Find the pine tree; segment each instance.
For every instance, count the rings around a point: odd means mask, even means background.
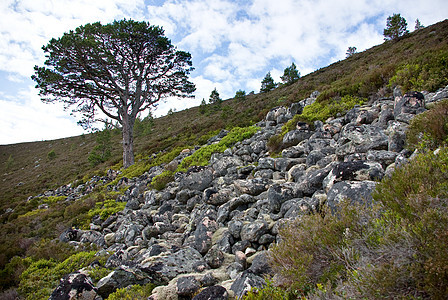
[[[260,92],[265,93],[263,92],[268,92],[274,89],[275,89],[276,85],[274,82],[273,78],[271,76],[270,72],[268,72],[265,77],[262,81],[261,83],[261,87]]]
[[[280,77],[284,84],[291,84],[295,82],[300,78],[300,74],[297,69],[295,64],[293,62],[290,67],[285,68],[283,76]]]
[[[409,32],[407,29],[407,23],[405,19],[398,14],[393,14],[393,16],[389,16],[387,19],[387,23],[386,27],[383,32],[384,37],[385,36],[384,40],[395,40]]]
[[[212,104],[219,106],[221,105],[222,101],[216,88],[214,88],[214,89],[211,93],[209,99],[209,103]]]

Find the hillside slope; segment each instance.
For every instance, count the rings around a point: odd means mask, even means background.
[[[398,41],[386,43],[303,77],[293,85],[280,87],[266,94],[248,95],[245,100],[229,99],[219,108],[208,106],[203,113],[196,107],[154,120],[151,134],[137,136],[136,143],[139,163],[121,173],[104,171],[120,161],[119,132],[113,132],[114,147],[112,160],[96,167],[88,166],[87,156],[95,144],[93,135],[89,135],[52,141],[1,146],[1,154],[5,161],[2,167],[2,201],[0,262],[2,267],[2,287],[19,285],[18,274],[13,271],[31,268],[20,284],[22,292],[32,297],[33,286],[49,285],[43,293],[53,290],[54,281],[34,282],[34,261],[52,258],[61,261],[73,254],[66,244],[50,240],[57,238],[83,248],[90,242],[111,251],[123,250],[137,262],[142,270],[154,269],[157,277],[149,280],[167,284],[179,270],[159,270],[139,255],[167,250],[161,261],[169,264],[170,259],[186,259],[175,255],[179,248],[186,247],[182,255],[213,268],[215,256],[221,252],[232,255],[238,250],[262,251],[275,241],[278,230],[274,225],[292,209],[291,214],[317,209],[322,198],[332,199],[330,191],[349,179],[361,182],[362,190],[372,191],[375,181],[383,176],[399,155],[406,159],[410,153],[403,150],[404,133],[411,116],[423,110],[395,111],[391,88],[387,87],[391,78],[410,89],[433,91],[447,84],[448,45],[447,40],[448,20],[411,34]],[[325,124],[313,121],[327,115],[313,112],[316,107],[332,107],[333,117],[341,116]],[[271,158],[268,151],[275,137],[281,137],[282,158]],[[362,164],[353,163],[347,178],[337,179],[339,163],[362,160]],[[215,136],[222,129],[255,124],[262,128],[252,138],[253,128],[238,129]],[[249,280],[245,273],[236,266],[228,275],[233,280],[244,275],[242,281]],[[210,252],[212,246],[226,235],[228,239],[219,251]],[[370,104],[345,115],[348,106],[363,102]],[[210,240],[201,240],[210,232],[224,235]],[[208,140],[210,145],[194,152],[195,146],[205,144]],[[233,281],[225,283],[236,293],[242,292],[240,288],[231,288]],[[228,228],[231,235],[218,231],[218,227]],[[416,97],[421,108],[423,94]],[[436,95],[430,94],[426,101],[433,101]],[[399,122],[389,129],[388,121]],[[109,267],[122,266],[119,259],[116,265],[109,263]],[[283,207],[284,199],[293,200]],[[49,269],[55,262],[45,262]],[[77,179],[74,185],[62,186]],[[13,256],[26,257],[10,261]],[[65,231],[72,227],[79,228],[74,231]],[[332,171],[335,177],[326,179]],[[229,256],[223,254],[227,265]],[[52,151],[56,154],[55,158],[48,154]],[[297,123],[303,117],[307,122]],[[365,134],[356,133],[361,129]]]

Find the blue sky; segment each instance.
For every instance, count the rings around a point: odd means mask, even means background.
[[[417,17],[423,25],[431,25],[448,17],[448,2],[444,0],[417,1],[367,0],[342,0],[338,1],[312,0],[158,0],[2,0],[0,4],[0,110],[2,114],[0,121],[0,144],[4,144],[51,139],[83,134],[82,128],[76,125],[76,120],[58,104],[42,104],[30,78],[34,65],[43,65],[44,53],[40,48],[52,38],[58,38],[65,32],[84,24],[99,21],[105,24],[123,18],[148,21],[152,24],[162,26],[174,45],[192,54],[194,68],[191,77],[197,88],[194,99],[172,100],[159,104],[154,112],[156,116],[165,115],[169,109],[179,110],[199,105],[203,97],[207,100],[215,86],[223,99],[232,98],[237,90],[259,92],[261,80],[269,71],[277,82],[285,69],[294,61],[302,76],[344,58],[348,46],[354,46],[361,51],[383,42],[382,30],[386,27],[386,18],[394,13],[399,13],[408,21],[408,28],[412,31]]]

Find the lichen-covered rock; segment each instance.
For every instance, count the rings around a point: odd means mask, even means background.
[[[224,287],[217,285],[216,286],[212,286],[207,288],[203,290],[198,294],[194,297],[193,296],[192,300],[228,300],[229,296],[228,292],[227,291]]]
[[[367,180],[372,181],[374,180],[379,181],[383,178],[384,174],[384,170],[380,164],[376,162],[360,161],[355,161],[351,162],[345,162],[337,163],[328,174],[323,181],[323,186],[324,190],[328,192],[331,188],[336,182],[344,181],[348,181],[352,180],[361,181]]]
[[[244,295],[254,287],[262,289],[265,284],[266,284],[265,280],[261,277],[252,273],[251,271],[244,271],[236,278],[230,289],[234,292],[237,299],[241,299]]]
[[[371,195],[375,188],[377,183],[372,181],[342,181],[334,184],[327,194],[327,203],[329,207],[334,211],[336,204],[346,199],[352,201],[369,204],[373,200]]]
[[[252,242],[257,242],[263,234],[267,233],[268,229],[268,225],[266,221],[262,220],[257,220],[254,222],[248,223],[243,225],[241,229],[240,236],[242,240],[246,240]]]
[[[101,299],[97,293],[97,289],[86,275],[80,272],[74,272],[64,277],[56,288],[52,293],[49,298],[49,300],[63,300],[97,300]]]
[[[106,298],[117,289],[136,284],[143,285],[154,281],[147,273],[143,272],[139,269],[131,267],[121,266],[112,271],[108,276],[101,279],[97,284],[98,294],[105,298]]]
[[[207,269],[208,267],[201,254],[197,250],[190,247],[187,247],[173,253],[163,253],[158,256],[149,258],[143,261],[139,264],[139,268],[152,277],[154,283],[165,284],[174,278],[181,274],[186,274],[196,272],[201,272]]]
[[[177,281],[176,285],[177,287],[177,293],[179,296],[191,298],[193,294],[194,294],[198,291],[200,287],[200,283],[196,280],[194,276],[183,276],[185,277],[180,277]]]
[[[394,115],[396,119],[400,114],[405,113],[411,114],[415,114],[425,111],[424,104],[424,95],[419,92],[407,92],[404,96],[400,97],[401,96],[395,97],[394,108]]]

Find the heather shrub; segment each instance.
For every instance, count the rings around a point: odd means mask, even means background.
[[[448,141],[448,100],[444,100],[434,105],[434,107],[427,111],[418,115],[412,119],[407,132],[407,146],[412,150],[417,148],[433,150],[440,146],[445,145]]]
[[[174,180],[174,174],[172,171],[166,170],[165,171],[161,173],[161,174],[154,177],[151,182],[151,187],[157,190],[161,190],[165,188],[168,183]]]
[[[320,213],[304,216],[289,223],[280,230],[280,242],[270,250],[270,260],[273,268],[280,276],[276,283],[291,291],[295,290],[308,299],[336,298],[349,299],[426,299],[444,299],[448,293],[448,203],[448,148],[443,148],[435,153],[429,152],[419,155],[409,163],[398,168],[390,177],[386,177],[378,184],[373,196],[374,200],[372,206],[365,206],[358,204],[340,203],[334,215],[324,208]]]

